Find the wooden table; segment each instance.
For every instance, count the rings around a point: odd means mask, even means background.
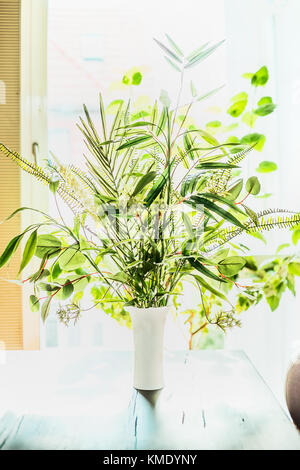
[[[131,352],[113,352],[97,350],[71,349],[67,350],[48,350],[40,352],[6,352],[6,363],[0,365],[0,449],[164,449],[300,449],[300,435],[243,352],[235,351],[202,351],[190,353],[180,352],[166,353],[165,373],[167,386],[162,391],[144,392],[133,390],[131,386],[131,371],[132,356]]]

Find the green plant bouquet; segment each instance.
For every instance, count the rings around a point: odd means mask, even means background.
[[[26,237],[20,269],[20,274],[34,256],[40,259],[40,266],[28,279],[34,289],[29,302],[33,311],[40,311],[43,321],[47,318],[52,301],[56,299],[61,302],[57,312],[62,322],[77,321],[82,309],[80,302],[86,289],[91,293],[95,304],[120,321],[129,324],[130,320],[123,306],[160,307],[168,305],[170,298],[180,296],[182,279],[189,279],[198,286],[206,321],[224,328],[237,324],[234,307],[227,297],[223,287],[235,284],[239,272],[249,265],[249,259],[233,241],[241,234],[253,235],[262,231],[283,227],[292,227],[300,223],[300,214],[285,209],[270,209],[257,212],[250,208],[250,200],[260,192],[260,184],[257,176],[251,176],[245,182],[237,172],[241,164],[253,148],[261,149],[264,139],[260,134],[250,134],[240,139],[232,137],[220,142],[215,135],[216,122],[204,130],[191,123],[189,119],[191,108],[218,90],[199,96],[191,81],[191,102],[181,106],[181,93],[186,73],[216,50],[221,43],[210,46],[206,44],[186,57],[168,35],[168,46],[156,41],[163,50],[167,61],[178,72],[180,82],[177,105],[173,108],[167,92],[162,91],[159,102],[155,102],[146,112],[132,113],[130,104],[120,100],[115,104],[113,120],[109,121],[101,95],[99,100],[101,129],[94,124],[86,107],[78,125],[90,154],[85,157],[85,168],[61,165],[56,159],[49,160],[45,169],[27,160],[0,143],[2,153],[13,160],[24,170],[48,186],[55,198],[60,197],[74,213],[72,227],[65,223],[62,216],[58,219],[34,209],[23,207],[16,210],[10,217],[24,210],[34,210],[42,220],[29,226],[10,241],[0,257],[0,268],[7,263],[22,240]],[[257,116],[269,114],[276,106],[265,96],[258,104],[258,109],[244,117],[251,125]],[[240,94],[233,101],[228,111],[234,118],[242,114],[247,103],[246,95]],[[264,85],[268,71],[264,67],[249,77],[254,87]],[[210,311],[206,293],[212,294],[217,299],[215,312]]]

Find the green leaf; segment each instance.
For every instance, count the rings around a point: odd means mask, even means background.
[[[201,101],[213,95],[217,92],[223,88],[224,88],[224,85],[222,85],[208,92],[203,95],[199,96],[197,99],[197,101]]]
[[[191,274],[204,288],[208,290],[215,295],[219,297],[225,301],[227,301],[227,299],[225,295],[223,293],[212,287],[212,285],[207,282],[200,276],[195,274]]]
[[[198,169],[225,169],[240,168],[236,165],[230,164],[229,163],[213,162],[201,163],[201,159],[200,162],[195,168]]]
[[[62,290],[62,292],[61,296],[62,300],[66,300],[68,298],[72,295],[74,291],[74,287],[70,280],[68,278]]]
[[[252,73],[246,73],[242,74],[242,77],[246,79],[252,79],[252,78],[254,74]]]
[[[275,104],[271,103],[270,103],[258,107],[258,108],[254,110],[254,113],[259,116],[265,116],[270,114],[275,110],[276,106]]]
[[[61,243],[59,239],[54,236],[50,234],[44,234],[38,236],[35,254],[37,257],[42,258],[47,255],[49,257],[54,256],[61,248]]]
[[[194,268],[206,276],[217,281],[222,282],[226,282],[220,277],[219,277],[207,268],[204,265],[194,258],[188,258],[189,262],[193,268]]]
[[[56,262],[53,268],[52,269],[52,279],[54,280],[58,278],[62,272],[62,270],[59,264],[59,262]]]
[[[33,256],[35,252],[37,244],[37,230],[34,230],[29,237],[25,246],[21,263],[19,271],[19,274],[25,267],[29,262]]]
[[[218,268],[221,273],[222,274],[228,277],[231,277],[235,275],[245,266],[246,262],[247,261],[243,258],[238,256],[233,256],[225,258],[218,263]]]
[[[86,262],[86,257],[80,252],[78,248],[70,247],[65,249],[62,255],[60,256],[58,261],[61,268],[66,271],[73,271],[73,270],[83,266]]]
[[[38,298],[34,295],[30,295],[29,299],[30,307],[33,313],[34,312],[38,312],[40,307],[40,303]]]
[[[113,275],[108,275],[109,279],[115,280],[115,281],[123,283],[128,283],[128,276],[123,272],[119,272]]]
[[[158,125],[158,128],[156,132],[156,135],[158,135],[163,131],[167,120],[168,114],[168,109],[165,107],[164,107],[161,113]]]
[[[255,87],[259,86],[263,86],[267,83],[269,76],[268,70],[266,66],[262,66],[257,72],[255,72],[251,79],[251,84],[255,86]]]
[[[75,214],[74,221],[73,231],[77,238],[79,237],[80,223],[80,218],[77,214],[76,216]]]
[[[188,55],[186,59],[188,62],[191,61],[202,51],[209,45],[209,42],[204,43],[202,46],[201,46]]]
[[[276,255],[277,254],[284,249],[290,246],[290,245],[289,243],[285,243],[280,245],[279,246],[276,251]]]
[[[58,188],[60,181],[58,176],[57,175],[53,175],[50,180],[49,187],[50,191],[54,194],[55,194]]]
[[[219,146],[219,143],[217,139],[209,133],[203,130],[199,129],[197,132],[202,138],[204,140],[211,145],[215,146]]]
[[[153,137],[149,136],[139,136],[141,137],[137,137],[130,139],[126,142],[120,146],[119,146],[117,150],[122,150],[130,147],[139,145],[139,144],[151,139]]]
[[[258,222],[258,218],[256,212],[255,212],[247,206],[244,204],[242,204],[242,205],[245,210],[245,211],[247,214],[256,225]]]
[[[196,97],[197,96],[197,92],[195,87],[192,81],[191,80],[190,85],[191,93],[193,97]]]
[[[218,120],[213,120],[215,121],[211,121],[206,124],[206,127],[217,128],[221,127],[221,122]]]
[[[224,41],[225,40],[223,40],[208,48],[203,50],[201,49],[199,53],[192,56],[192,57],[184,67],[186,69],[190,68],[198,64],[198,63],[206,58],[214,52]]]
[[[243,181],[244,180],[240,179],[227,191],[227,193],[231,200],[235,201],[241,192],[243,187]]]
[[[293,232],[292,239],[294,245],[298,245],[297,244],[300,238],[300,228],[296,228]]]
[[[250,112],[245,112],[242,117],[242,122],[249,126],[249,127],[253,128],[257,119],[257,117],[254,113],[249,111]]]
[[[272,172],[276,170],[277,170],[277,165],[275,162],[269,161],[261,161],[256,171],[260,173],[267,173]]]
[[[262,241],[266,246],[267,242],[264,236],[259,232],[254,232],[248,231],[247,234]]]
[[[264,199],[268,198],[272,196],[272,193],[265,193],[265,194],[257,196],[255,197],[259,199]]]
[[[190,218],[187,214],[183,212],[182,214],[182,218],[188,235],[190,239],[193,239],[194,237],[194,233],[192,224]]]
[[[129,77],[125,75],[124,75],[122,79],[122,83],[126,85],[129,85],[130,81]]]
[[[182,56],[184,55],[183,53],[176,43],[173,41],[171,37],[167,34],[165,34],[166,37],[170,45],[178,56],[184,57]]]
[[[271,97],[269,96],[264,96],[266,97],[262,97],[258,102],[257,105],[260,106],[264,106],[262,105],[273,103],[273,101]]]
[[[100,114],[101,118],[102,130],[104,141],[108,140],[107,139],[106,134],[107,136],[106,128],[106,124],[105,111],[102,96],[100,92],[99,97],[99,102]],[[87,112],[87,110],[85,110],[88,120],[91,126],[92,127],[93,127],[92,122]]]
[[[245,215],[243,211],[235,204],[233,203],[231,199],[226,198],[217,194],[207,193],[202,193],[201,196],[212,200],[214,201],[218,201],[228,206],[232,209],[244,215]]]
[[[147,208],[148,207],[152,204],[152,203],[158,196],[160,194],[169,178],[170,173],[172,168],[174,164],[173,160],[167,167],[162,174],[155,183],[146,196],[144,202]]]
[[[191,205],[195,207],[195,205],[200,205],[209,210],[217,214],[224,219],[243,229],[245,228],[243,224],[234,216],[230,213],[217,205],[211,201],[205,198],[198,196],[192,196],[189,200],[183,201],[187,204]]]
[[[51,296],[47,298],[42,305],[41,312],[41,316],[43,323],[46,320],[49,314],[50,309],[50,305],[52,298]]]
[[[164,56],[164,57],[169,64],[178,72],[181,72],[181,70],[171,59],[166,56]]]
[[[136,86],[140,84],[142,80],[142,74],[139,72],[135,72],[132,77],[131,83],[132,85],[136,85]]]
[[[248,96],[246,92],[241,92],[233,97],[230,102],[234,103],[227,109],[227,113],[231,115],[233,117],[237,117],[241,115],[245,109],[247,105],[248,100]]]
[[[278,296],[267,296],[266,299],[270,307],[272,312],[276,310],[279,305],[280,301],[280,297]]]
[[[12,255],[16,250],[24,234],[23,232],[22,234],[15,236],[8,244],[0,257],[0,268],[8,262]]]
[[[160,98],[159,99],[162,104],[168,109],[171,104],[171,99],[170,99],[168,94],[166,90],[161,90]]]
[[[149,183],[153,181],[156,176],[156,172],[155,171],[151,171],[143,176],[141,178],[138,182],[132,194],[131,193],[131,197],[133,197],[140,193]]]
[[[260,185],[258,178],[256,176],[252,176],[247,180],[246,185],[245,187],[247,192],[250,194],[255,195],[259,194],[261,188]]]
[[[181,59],[174,53],[172,51],[159,41],[154,38],[153,38],[154,40],[164,52],[168,54],[171,58],[176,60],[177,62],[181,63]]]
[[[240,142],[243,145],[248,145],[252,146],[255,145],[254,148],[255,150],[260,151],[261,151],[264,145],[266,139],[264,135],[263,134],[255,133],[244,135]]]
[[[295,262],[291,262],[290,264],[289,262],[288,269],[289,273],[293,275],[300,276],[300,263]]]

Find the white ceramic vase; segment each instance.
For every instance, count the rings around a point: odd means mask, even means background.
[[[134,388],[141,390],[157,390],[163,388],[164,384],[163,369],[163,346],[165,323],[169,307],[149,308],[126,307],[129,313],[132,321],[134,345]]]

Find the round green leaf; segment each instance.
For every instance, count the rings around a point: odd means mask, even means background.
[[[244,135],[240,142],[243,144],[252,146],[255,145],[254,149],[258,151],[260,151],[262,150],[266,139],[264,135],[263,134],[255,133]]]
[[[254,112],[256,115],[261,116],[265,116],[272,113],[275,110],[276,106],[276,105],[272,103],[269,103],[258,107]]]
[[[262,105],[273,103],[273,101],[271,97],[269,96],[264,96],[266,97],[262,97],[258,102],[257,105],[260,106],[264,106]]]
[[[123,84],[128,85],[130,82],[130,80],[128,76],[124,75],[122,81]]]
[[[249,178],[246,183],[246,191],[250,194],[255,195],[259,194],[261,188],[260,185],[258,178],[255,176],[253,176]]]
[[[236,118],[237,117],[241,115],[245,109],[247,104],[247,102],[246,100],[242,100],[234,103],[227,109],[227,113]]]
[[[218,263],[218,268],[221,274],[222,274],[229,277],[233,276],[239,272],[245,265],[247,261],[243,258],[238,256],[232,256],[226,258],[222,260]]]
[[[275,162],[269,161],[261,161],[256,171],[260,173],[267,173],[272,172],[276,170],[277,170],[277,165]]]
[[[142,79],[142,74],[139,72],[137,72],[133,74],[131,83],[133,84],[131,85],[139,85],[141,83]]]
[[[267,83],[269,76],[268,70],[266,66],[262,66],[257,72],[255,72],[251,79],[251,84],[255,86],[255,87],[259,86],[263,86]]]

